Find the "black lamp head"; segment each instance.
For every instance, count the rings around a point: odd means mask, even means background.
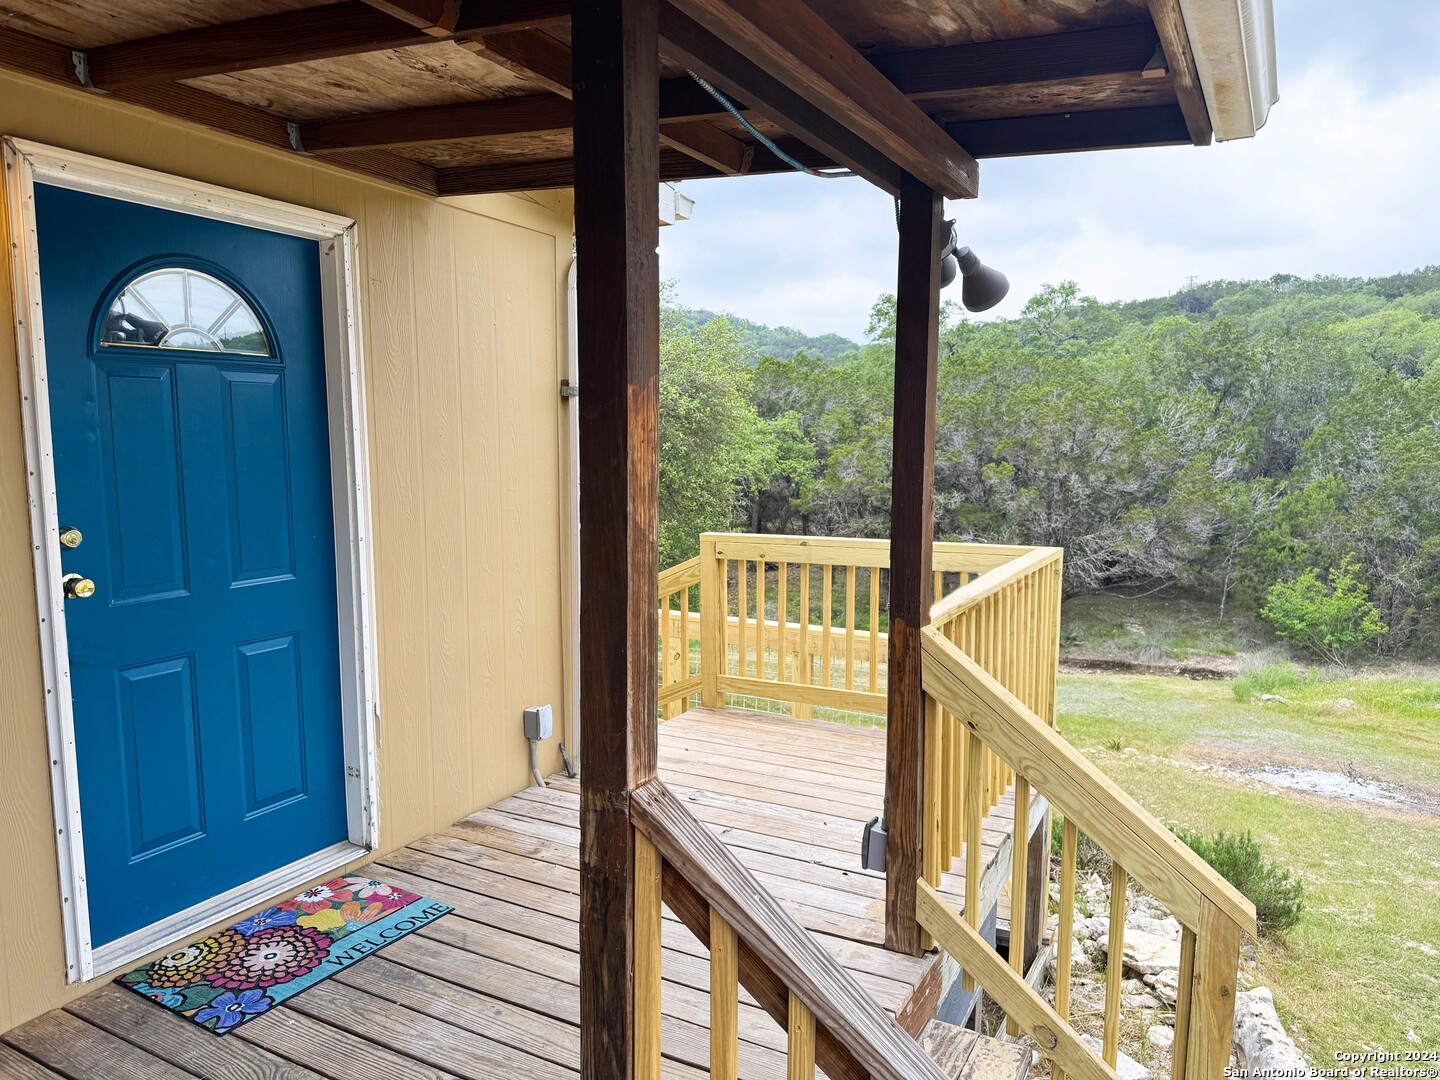
[[[961,298],[963,306],[971,312],[982,312],[994,307],[1008,294],[1009,286],[1008,278],[1001,272],[983,264],[968,246],[959,248],[946,260],[956,262],[958,270],[963,277]],[[948,283],[942,264],[942,286]],[[954,274],[952,270],[949,280],[953,280]]]

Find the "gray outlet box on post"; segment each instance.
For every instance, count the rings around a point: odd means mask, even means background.
[[[553,733],[552,707],[548,704],[528,708],[524,710],[524,736],[530,740],[544,740],[550,738]]]
[[[861,865],[862,869],[883,873],[885,869],[886,841],[887,835],[884,823],[878,815],[864,825],[861,848]]]

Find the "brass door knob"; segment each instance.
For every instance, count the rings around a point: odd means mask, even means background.
[[[67,526],[61,529],[59,536],[59,541],[62,547],[69,549],[74,549],[79,547],[83,540],[83,535],[79,529]]]
[[[95,584],[92,580],[75,573],[65,574],[61,581],[64,594],[67,599],[80,599],[87,598],[93,595],[95,591]]]

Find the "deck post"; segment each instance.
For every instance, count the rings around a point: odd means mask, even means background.
[[[917,955],[922,941],[916,917],[916,882],[923,866],[923,769],[925,711],[921,686],[920,629],[929,622],[932,581],[934,439],[939,317],[941,196],[908,174],[901,181],[895,349],[893,448],[890,542],[890,604],[885,808],[886,829],[886,948]]]
[[[578,355],[580,372],[581,706],[584,735],[581,775],[580,913],[581,1069],[585,1080],[629,1080],[645,1069],[649,1048],[637,1048],[636,971],[637,850],[628,809],[629,792],[654,776],[656,755],[657,662],[658,334],[658,0],[578,0],[572,14]]]

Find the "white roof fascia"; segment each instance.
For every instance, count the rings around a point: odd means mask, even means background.
[[[1216,139],[1220,141],[1252,137],[1265,124],[1269,109],[1278,99],[1273,10],[1271,0],[1178,0]]]

